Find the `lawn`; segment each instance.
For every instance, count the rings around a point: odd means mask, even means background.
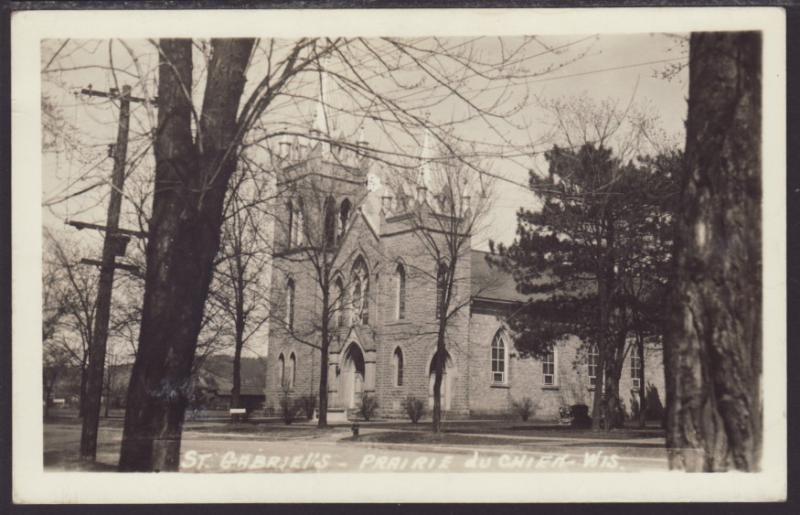
[[[524,422],[517,420],[499,419],[497,420],[461,420],[447,421],[443,423],[443,433],[463,433],[528,437],[581,438],[596,438],[606,440],[627,440],[645,438],[659,438],[664,437],[664,430],[656,425],[648,426],[644,428],[632,427],[626,427],[615,429],[610,431],[572,428],[573,427],[538,421]],[[430,432],[431,426],[429,422],[421,422],[416,424],[400,421],[377,421],[375,422],[358,422],[365,427],[370,427],[406,431]]]
[[[603,438],[604,432],[580,431],[576,430],[529,432],[523,437],[517,438],[505,435],[475,434],[456,433],[451,431],[434,434],[429,429],[417,431],[396,431],[386,430],[364,434],[356,438],[351,436],[342,439],[341,442],[360,443],[376,447],[402,445],[417,445],[424,447],[440,448],[442,452],[459,448],[478,448],[488,451],[507,452],[511,450],[518,451],[530,451],[542,453],[580,453],[601,449],[608,454],[617,453],[629,457],[652,458],[661,458],[665,456],[664,441],[660,439],[618,440]]]

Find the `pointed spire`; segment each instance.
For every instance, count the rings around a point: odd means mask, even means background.
[[[420,153],[420,166],[417,178],[417,187],[426,189],[431,180],[431,161],[434,156],[433,143],[430,128],[426,126],[422,146]],[[425,115],[426,125],[429,121],[430,115],[427,111]]]
[[[326,90],[327,78],[327,73],[324,71],[321,72],[321,86],[319,89],[312,128],[323,135],[329,134],[329,123],[327,113],[327,108],[328,94]]]

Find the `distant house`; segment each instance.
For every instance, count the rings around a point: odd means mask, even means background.
[[[208,409],[228,409],[231,405],[231,397],[233,385],[233,357],[226,355],[214,355],[206,358],[198,370],[196,386],[201,390],[201,407]],[[248,412],[263,409],[265,400],[266,365],[264,361],[258,358],[251,358],[241,357],[241,385],[240,392],[242,405]]]

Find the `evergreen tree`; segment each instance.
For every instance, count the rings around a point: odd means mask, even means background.
[[[541,356],[565,335],[574,334],[598,351],[598,387],[595,391],[593,423],[596,429],[604,419],[606,429],[621,425],[624,415],[619,392],[619,382],[628,349],[628,339],[634,329],[664,318],[652,311],[659,309],[656,300],[663,289],[656,286],[665,282],[664,266],[669,260],[669,207],[674,197],[674,167],[681,162],[677,154],[622,164],[607,147],[585,144],[574,150],[556,146],[546,154],[550,172],[545,178],[531,172],[529,185],[543,200],[542,210],[519,210],[517,237],[510,247],[498,246],[498,255],[489,259],[512,272],[521,292],[532,296],[530,302],[508,321],[517,335],[516,344],[522,354]]]

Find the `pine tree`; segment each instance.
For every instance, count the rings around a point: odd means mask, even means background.
[[[667,233],[669,203],[674,197],[674,166],[681,161],[677,155],[665,156],[657,160],[622,163],[607,147],[585,144],[576,150],[555,147],[545,155],[549,163],[549,175],[543,178],[531,171],[530,186],[543,200],[542,210],[519,210],[517,237],[511,247],[498,246],[499,257],[489,259],[512,272],[521,292],[532,295],[531,301],[508,321],[517,336],[517,348],[524,354],[541,356],[565,335],[574,334],[598,351],[598,387],[595,391],[593,423],[597,429],[604,420],[606,429],[621,425],[624,415],[619,393],[619,384],[631,332],[642,320],[645,306],[652,306],[652,298],[645,302],[646,293],[655,298],[654,266],[669,259]],[[660,319],[648,313],[648,320]]]

